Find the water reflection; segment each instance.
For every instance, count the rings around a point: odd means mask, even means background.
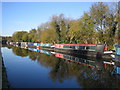
[[[20,48],[21,47],[12,47],[12,50],[15,55],[19,56],[24,57],[28,56],[28,50]]]
[[[54,82],[58,82],[63,83],[63,81],[73,78],[76,78],[77,81],[80,86],[86,88],[104,88],[120,88],[120,85],[117,85],[120,83],[120,79],[118,74],[117,76],[114,72],[116,66],[115,63],[110,64],[111,60],[110,61],[90,60],[85,59],[72,56],[60,53],[55,53],[53,54],[49,51],[43,50],[39,50],[31,48],[28,48],[29,50],[17,47],[9,47],[7,48],[11,48],[14,54],[18,56],[25,57],[29,56],[29,58],[33,61],[37,60],[37,62],[41,65],[45,67],[51,68],[50,72],[49,73],[50,79]]]

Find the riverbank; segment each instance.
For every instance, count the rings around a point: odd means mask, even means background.
[[[0,49],[0,67],[1,65],[0,69],[1,67],[0,76],[0,81],[1,79],[0,84],[0,89],[5,88],[10,88],[10,85],[7,78],[6,69],[4,65],[1,51],[1,47]]]

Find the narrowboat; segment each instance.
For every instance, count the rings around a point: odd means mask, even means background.
[[[78,55],[92,56],[97,57],[95,56],[100,57],[104,54],[104,49],[105,45],[97,44],[55,44],[55,49],[54,49],[56,52],[69,53],[67,54]]]
[[[38,49],[40,49],[40,47],[41,43],[34,43],[33,46],[34,46]]]
[[[19,47],[17,46],[21,46],[21,42],[17,42],[16,41],[15,46]]]
[[[116,46],[116,50],[115,54],[112,54],[111,56],[115,62],[117,62],[118,65],[118,62],[120,66],[120,46]]]
[[[45,50],[54,51],[54,47],[52,43],[41,43],[41,46],[40,44],[41,49]]]
[[[53,45],[50,43],[41,43],[41,45],[40,46],[45,48],[49,48]]]
[[[28,43],[26,42],[21,42],[21,48],[27,48],[28,47]]]
[[[120,67],[115,66],[117,67],[115,68],[116,70],[116,74],[120,75]]]
[[[33,48],[41,49],[42,48],[49,48],[53,45],[50,43],[34,43],[28,42],[28,47]]]
[[[16,43],[14,42],[10,42],[10,46],[11,45],[15,46]]]
[[[28,47],[31,48],[35,48],[40,49],[40,47],[41,43],[34,43],[28,42]]]
[[[116,55],[119,56],[120,56],[120,46],[117,46],[116,49]]]
[[[113,69],[112,74],[119,75],[120,77],[120,67],[116,66],[115,65],[114,71]]]

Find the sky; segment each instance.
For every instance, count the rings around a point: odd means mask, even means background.
[[[50,18],[54,15],[58,15],[62,13],[66,16],[64,17],[69,17],[74,19],[78,19],[79,18],[83,15],[84,11],[88,11],[91,6],[94,2],[2,2],[2,36],[11,36],[14,32],[24,30],[24,31],[28,31],[34,28],[36,28],[41,25],[41,24],[46,22],[50,20]]]

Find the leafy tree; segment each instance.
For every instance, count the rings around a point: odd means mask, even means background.
[[[120,22],[119,24],[120,18],[120,2],[118,2],[115,6],[115,11],[116,15],[115,13],[115,19],[114,20],[116,24],[116,28],[115,39],[116,43],[120,45]]]
[[[61,37],[61,41],[64,42],[66,39],[66,26],[64,21],[61,21],[61,29],[60,27],[61,31],[61,34],[60,32]]]
[[[37,32],[38,32],[37,35],[38,33],[37,38],[37,42],[41,42],[41,34],[42,32],[40,27],[38,27]]]
[[[60,31],[61,33],[60,28],[60,27],[56,22],[56,32],[58,40],[61,41],[61,36]]]
[[[16,32],[12,35],[13,41],[18,42],[19,42],[23,41],[22,37],[24,37],[22,36],[28,32],[25,31],[20,31]]]
[[[28,37],[29,38],[29,42],[36,42],[37,40],[37,30],[35,29],[31,29],[33,30],[30,30]]]
[[[29,35],[30,34],[26,33],[22,36],[23,43],[24,42],[28,42],[29,40],[28,34]]]
[[[25,41],[34,42],[53,43],[76,43],[95,44],[100,43],[98,42],[105,44],[105,43],[109,46],[111,47],[114,43],[118,43],[120,42],[120,38],[119,21],[119,7],[115,6],[111,7],[106,3],[100,2],[93,4],[88,12],[84,12],[83,16],[78,19],[75,20],[68,18],[65,17],[64,14],[56,15],[52,16],[48,22],[42,24],[36,29],[31,29],[29,33],[24,31],[15,32],[13,35],[11,40],[10,41],[13,39],[15,41]]]
[[[80,19],[80,31],[81,35],[80,39],[84,40],[81,42],[88,44],[96,43],[94,41],[94,31],[95,33],[94,29],[94,25],[93,22],[92,24],[93,20],[89,14],[90,13],[84,13],[83,17]]]
[[[74,20],[70,22],[70,28],[68,34],[68,35],[70,38],[70,43],[76,43],[80,42],[80,29],[79,20]]]
[[[90,13],[93,20],[94,25],[95,23],[95,28],[98,33],[98,36],[99,42],[104,43],[105,43],[104,36],[105,25],[106,17],[108,13],[108,9],[109,9],[107,4],[102,3],[104,2],[101,2],[93,4],[91,8],[90,9]]]

